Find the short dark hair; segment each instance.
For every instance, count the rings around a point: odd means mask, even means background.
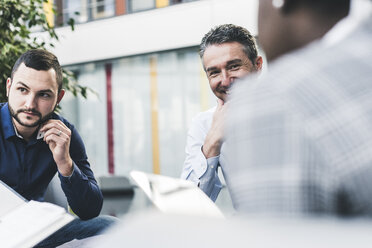
[[[11,79],[13,79],[14,74],[23,62],[27,67],[32,68],[39,71],[40,70],[47,71],[51,68],[55,70],[56,74],[56,79],[58,86],[59,92],[62,88],[62,82],[63,78],[62,73],[62,69],[60,65],[56,56],[50,52],[42,49],[31,49],[21,55],[16,62],[13,67],[11,74]]]
[[[211,45],[220,44],[231,42],[237,42],[242,44],[245,55],[246,54],[253,64],[255,64],[255,61],[258,55],[256,42],[255,39],[248,30],[240,26],[232,24],[225,24],[214,27],[202,38],[199,49],[199,54],[202,59],[206,48]]]

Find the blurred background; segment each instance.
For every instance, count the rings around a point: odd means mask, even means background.
[[[76,125],[85,143],[91,166],[104,192],[117,192],[132,188],[132,183],[126,180],[131,170],[138,170],[175,177],[180,176],[185,156],[185,148],[187,132],[192,119],[197,113],[208,109],[216,104],[216,99],[210,89],[198,55],[198,46],[203,36],[213,27],[220,24],[231,23],[246,27],[252,34],[257,35],[257,15],[258,1],[253,0],[72,0],[57,0],[46,3],[46,9],[54,7],[58,15],[48,14],[49,23],[54,26],[59,37],[59,41],[51,51],[57,55],[62,66],[74,72],[77,76],[79,83],[94,90],[97,94],[88,94],[88,99],[78,98],[67,94],[61,103],[63,116]],[[231,205],[228,194],[224,188],[216,202],[223,208]],[[74,32],[68,25],[71,17],[75,22]],[[42,37],[43,33],[36,33],[35,37]]]

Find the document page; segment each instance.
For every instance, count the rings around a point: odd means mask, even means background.
[[[136,183],[145,193],[157,208],[163,212],[168,213],[183,214],[207,216],[211,217],[224,218],[223,214],[213,201],[193,183],[182,179],[169,177],[161,175],[150,174],[138,171],[131,171],[130,175]]]
[[[54,225],[55,223],[68,218],[67,222],[71,221],[73,217],[66,213],[65,209],[53,204],[44,202],[30,201],[19,206],[7,214],[0,217],[0,233],[1,247],[23,247],[24,243],[31,239],[36,240],[35,242],[43,240],[46,237],[52,232],[59,229],[59,227],[54,230],[50,230],[50,226]]]
[[[23,204],[26,202],[22,197],[7,185],[4,182],[0,181],[0,197],[1,201],[0,208],[0,217],[4,215],[10,211]]]

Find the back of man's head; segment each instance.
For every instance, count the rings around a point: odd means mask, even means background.
[[[320,16],[327,18],[335,18],[339,19],[347,15],[349,11],[350,5],[350,0],[284,0],[285,4],[283,8],[284,11],[291,11],[297,8],[305,8]]]
[[[255,61],[258,55],[256,43],[255,39],[248,30],[240,26],[232,24],[225,24],[214,27],[202,38],[199,49],[199,54],[202,59],[206,48],[211,45],[215,45],[232,42],[237,42],[243,45],[244,51],[253,64],[255,64]]]
[[[311,42],[322,37],[326,33],[340,20],[348,14],[350,7],[350,0],[260,0],[259,3],[258,27],[260,40],[260,43],[264,50],[268,61],[273,60],[281,55],[302,47]]]
[[[55,55],[45,50],[39,49],[31,49],[26,52],[20,56],[14,65],[11,74],[11,78],[12,80],[15,73],[21,64],[24,63],[27,67],[40,71],[40,70],[45,71],[47,71],[51,69],[54,69],[56,73],[56,77],[59,89],[60,91],[62,87],[62,79],[63,81],[62,71],[61,67],[57,58]]]

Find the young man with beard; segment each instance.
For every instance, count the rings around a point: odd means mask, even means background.
[[[54,112],[57,105],[63,97],[65,92],[62,88],[62,70],[56,57],[48,51],[38,49],[28,51],[19,57],[12,70],[11,77],[7,79],[6,86],[8,102],[0,104],[0,180],[5,183],[28,200],[43,201],[44,195],[49,183],[57,172],[70,207],[79,218],[75,220],[39,244],[39,247],[55,247],[73,239],[80,239],[95,235],[111,224],[113,220],[108,217],[97,217],[101,211],[103,200],[102,195],[89,164],[82,139],[72,124]]]
[[[214,94],[217,98],[217,106],[199,114],[194,118],[188,133],[186,148],[186,157],[181,178],[195,182],[213,201],[215,201],[222,187],[218,174],[218,167],[221,166],[223,170],[225,166],[224,156],[220,156],[220,151],[223,144],[226,102],[232,85],[236,79],[261,70],[262,66],[262,57],[258,55],[255,39],[245,28],[231,24],[224,24],[211,29],[203,38],[200,45],[199,52],[210,86]]]

